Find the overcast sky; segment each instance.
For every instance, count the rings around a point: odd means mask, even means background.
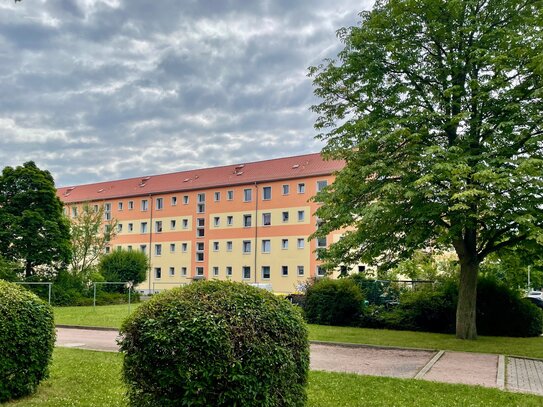
[[[233,163],[238,163],[319,151],[323,145],[314,139],[314,115],[308,108],[316,101],[306,68],[336,54],[342,48],[335,34],[337,28],[357,24],[359,11],[370,7],[372,1],[332,0],[275,1],[179,0],[26,0],[16,3],[11,0],[0,0],[0,166],[15,166],[31,159],[54,175],[57,187]]]

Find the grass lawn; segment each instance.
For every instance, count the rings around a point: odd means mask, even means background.
[[[475,341],[468,341],[458,340],[452,335],[405,331],[398,331],[358,328],[309,325],[309,335],[311,340],[391,346],[477,352],[511,355],[539,358],[543,358],[543,337],[528,338],[482,337]],[[128,314],[128,305],[112,305],[111,306],[87,307],[55,307],[56,324],[92,326],[119,328],[122,322]],[[131,304],[133,310],[141,304]]]
[[[308,391],[308,407],[403,406],[527,406],[543,406],[543,397],[505,392],[480,387],[435,383],[411,379],[400,379],[384,378],[335,373],[310,372]],[[124,390],[121,380],[122,354],[60,348],[55,348],[50,378],[40,385],[35,395],[5,405],[8,406],[49,406],[53,407],[74,406],[105,406],[112,407],[125,405]]]

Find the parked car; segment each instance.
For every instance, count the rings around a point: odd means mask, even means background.
[[[543,292],[541,291],[530,291],[527,296],[529,298],[537,298],[543,300]]]
[[[527,299],[528,300],[533,303],[537,306],[543,310],[543,299],[536,297],[526,297]]]

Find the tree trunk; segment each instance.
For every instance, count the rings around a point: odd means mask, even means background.
[[[31,276],[32,276],[32,263],[28,261],[27,261],[25,265],[25,277],[27,278]]]
[[[458,300],[456,318],[456,337],[459,339],[477,339],[476,320],[476,307],[477,285],[477,278],[480,264],[476,261],[467,261],[460,259],[460,278]]]

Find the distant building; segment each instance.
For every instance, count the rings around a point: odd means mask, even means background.
[[[154,292],[188,283],[195,279],[213,279],[241,281],[269,288],[278,293],[292,293],[309,278],[325,274],[320,266],[315,250],[339,238],[339,233],[323,239],[308,241],[308,236],[316,230],[317,220],[314,215],[319,204],[308,200],[320,190],[334,181],[333,173],[345,166],[343,161],[325,161],[319,153],[249,163],[209,168],[84,185],[59,188],[57,194],[64,203],[67,216],[73,216],[83,203],[104,204],[105,218],[118,220],[117,235],[107,250],[141,250],[150,257],[148,279],[137,288],[143,292]]]

